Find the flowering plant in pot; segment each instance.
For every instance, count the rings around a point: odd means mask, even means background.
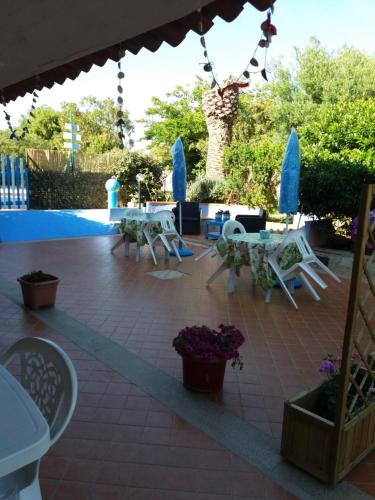
[[[222,389],[225,370],[227,360],[232,360],[232,367],[238,366],[242,370],[243,364],[238,349],[243,344],[245,339],[239,330],[232,325],[226,325],[220,324],[217,331],[204,325],[187,327],[180,331],[173,341],[173,346],[182,357],[183,361],[183,382],[185,387],[189,389],[201,392],[216,392]]]
[[[315,409],[316,414],[328,420],[335,421],[337,400],[340,383],[341,363],[341,357],[327,354],[319,366],[319,371],[327,377],[327,380],[323,383],[319,397],[316,402]],[[358,387],[361,387],[363,395],[371,400],[375,394],[375,390],[372,377],[367,377],[365,372],[361,367],[361,358],[357,352],[353,352],[350,371]],[[353,411],[357,412],[364,408],[363,400],[356,397],[356,391],[353,385],[348,393],[347,399],[350,406],[353,401]]]
[[[45,306],[51,306],[55,303],[57,287],[60,280],[55,276],[43,272],[40,270],[38,271],[33,271],[18,278],[18,281],[21,286],[23,296],[24,304],[34,309]]]

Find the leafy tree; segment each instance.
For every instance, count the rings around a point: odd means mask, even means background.
[[[88,96],[81,99],[78,105],[75,103],[63,103],[60,118],[61,127],[70,121],[70,112],[72,112],[74,123],[79,125],[81,137],[81,151],[88,153],[103,153],[117,147],[119,143],[117,127],[116,128],[117,116],[117,107],[114,101],[110,99],[99,100],[92,96]],[[133,127],[126,111],[124,111],[123,121],[125,122],[124,129],[129,136],[133,132]]]
[[[297,71],[297,81],[300,88],[312,101],[318,104],[325,102],[351,101],[358,99],[369,99],[375,97],[375,67],[374,58],[354,48],[344,47],[331,53],[324,48],[316,38],[312,38],[309,45],[304,49],[296,49]]]
[[[202,171],[204,167],[207,144],[207,131],[201,106],[202,92],[208,88],[203,80],[198,79],[192,90],[178,86],[171,92],[166,95],[167,99],[163,101],[156,97],[152,98],[153,106],[146,110],[146,119],[142,121],[145,125],[145,139],[150,140],[150,148],[152,152],[162,163],[166,167],[171,167],[171,148],[178,136],[182,138],[187,166],[187,179],[193,178],[197,172]]]
[[[301,199],[310,214],[316,205],[316,215],[331,213],[338,217],[354,213],[357,208],[357,200],[352,196],[362,180],[372,178],[370,174],[375,170],[375,141],[373,121],[375,114],[375,60],[359,51],[346,47],[331,53],[325,50],[314,38],[305,49],[296,49],[296,68],[292,70],[284,69],[279,63],[275,66],[271,83],[241,97],[242,115],[238,121],[235,139],[227,152],[226,160],[227,164],[226,181],[231,193],[250,203],[261,203],[276,208],[275,186],[278,182],[284,149],[292,124],[296,127],[300,138],[302,162]],[[241,192],[242,186],[252,187],[246,196]],[[323,191],[333,193],[329,204],[327,196],[322,195]],[[335,182],[335,176],[341,176],[346,182]],[[343,194],[338,199],[338,185]],[[319,187],[319,191],[313,189],[315,181]],[[332,209],[337,202],[337,210]]]
[[[22,116],[17,128],[21,131],[26,125],[29,131],[23,140],[10,140],[8,131],[0,131],[0,147],[2,152],[19,156],[25,156],[26,150],[30,148],[39,149],[56,149],[62,151],[64,142],[63,134],[65,123],[70,122],[70,112],[73,112],[73,122],[79,125],[82,139],[81,146],[82,151],[86,153],[102,153],[118,147],[119,142],[116,125],[117,119],[117,107],[112,99],[99,100],[91,96],[83,98],[79,104],[73,103],[63,103],[61,112],[48,107],[42,106],[33,111],[33,116],[28,124],[28,116]],[[124,111],[124,128],[129,136],[134,129],[126,111]]]
[[[25,137],[25,143],[28,147],[32,147],[36,149],[59,149],[59,137],[61,134],[62,130],[60,122],[60,113],[52,108],[50,107],[43,106],[35,109],[33,112],[33,118],[24,116],[20,119],[20,128],[27,127],[29,132]],[[27,119],[28,117],[30,121],[29,125]]]

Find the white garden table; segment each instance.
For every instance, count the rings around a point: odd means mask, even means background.
[[[0,416],[0,478],[33,462],[39,459],[48,451],[50,444],[50,433],[48,424],[37,406],[29,395],[21,385],[11,374],[6,368],[0,365],[0,403],[1,407]]]
[[[117,247],[123,243],[125,246],[125,256],[129,256],[130,242],[136,242],[136,250],[135,259],[138,263],[140,259],[140,250],[142,245],[148,244],[144,234],[144,230],[147,226],[152,232],[160,232],[160,226],[159,222],[153,219],[154,213],[143,213],[145,214],[133,215],[126,215],[121,219],[120,228],[123,234],[118,242],[112,247],[111,252],[113,252]]]
[[[227,235],[227,239],[234,244],[235,247],[240,253],[242,244],[246,245],[243,250],[247,251],[249,254],[251,270],[255,282],[259,283],[259,277],[264,273],[268,276],[271,272],[268,263],[268,255],[273,252],[286,236],[275,233],[271,233],[269,239],[261,239],[259,233],[238,233],[238,234]],[[228,293],[233,293],[235,290],[236,274],[235,269],[235,265],[231,263],[227,287]],[[270,287],[264,287],[264,291],[266,295],[266,302],[268,302],[270,297]]]

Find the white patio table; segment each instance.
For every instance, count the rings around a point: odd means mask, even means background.
[[[269,239],[261,239],[259,233],[240,233],[227,236],[227,240],[233,245],[235,252],[244,252],[248,253],[251,271],[254,281],[262,287],[266,295],[266,301],[269,301],[270,291],[274,282],[271,269],[268,264],[268,255],[274,251],[284,238],[282,234],[271,233]],[[231,262],[227,288],[229,294],[235,292],[236,269],[236,262]],[[269,281],[269,286],[265,285]]]
[[[124,244],[125,246],[125,256],[129,258],[129,247],[131,242],[136,243],[136,247],[135,258],[136,262],[139,262],[141,250],[141,246],[146,245],[147,241],[144,234],[144,230],[146,226],[152,226],[156,233],[160,227],[160,224],[156,221],[152,221],[154,213],[146,213],[139,215],[124,215],[121,220],[120,225],[120,230],[122,234],[120,239],[111,249],[112,253],[119,245]]]
[[[42,457],[48,451],[50,444],[50,433],[48,424],[37,406],[29,395],[17,380],[11,374],[6,368],[0,365],[0,403],[1,407],[0,416],[0,478],[31,463]]]

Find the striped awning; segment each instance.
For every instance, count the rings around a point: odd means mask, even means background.
[[[34,90],[40,90],[44,87],[50,88],[56,83],[61,84],[67,79],[74,79],[82,72],[88,72],[93,65],[103,66],[108,59],[116,61],[120,59],[124,50],[136,54],[143,48],[155,52],[164,41],[175,47],[180,44],[191,29],[199,34],[200,21],[203,20],[203,31],[207,32],[213,26],[213,20],[217,15],[229,22],[238,16],[246,3],[250,3],[259,10],[267,10],[275,0],[136,0],[82,0],[78,2],[74,0],[49,1],[43,0],[4,0],[1,10],[2,18],[0,33],[0,97],[7,102]],[[197,11],[201,8],[201,16]]]

